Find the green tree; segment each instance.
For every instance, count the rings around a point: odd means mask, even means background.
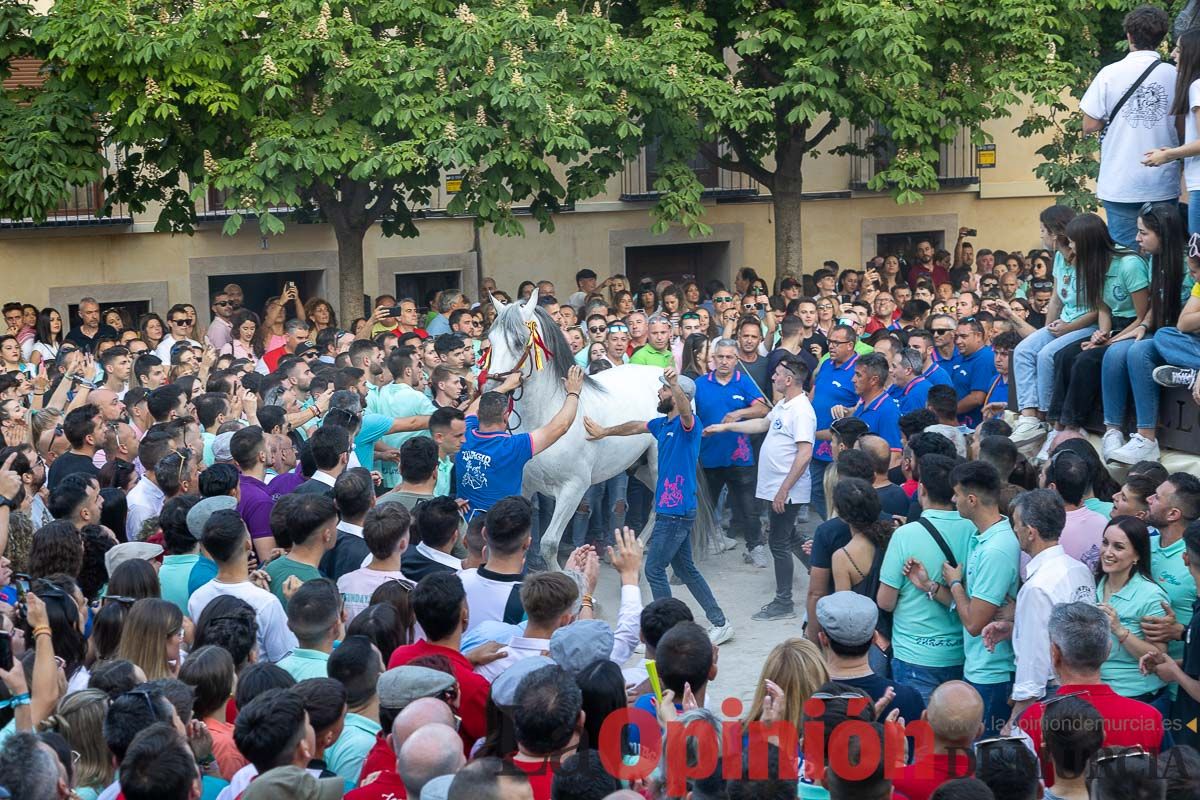
[[[273,208],[297,209],[290,219],[324,218],[335,232],[339,253],[341,312],[347,320],[361,312],[363,237],[374,223],[387,235],[412,236],[443,170],[464,172],[463,187],[447,208],[510,236],[524,231],[513,207],[525,207],[543,229],[553,229],[553,214],[567,203],[596,195],[651,136],[669,142],[659,185],[661,217],[704,231],[698,181],[682,164],[699,145],[694,96],[750,119],[764,111],[753,96],[740,97],[722,78],[723,67],[707,53],[708,34],[666,9],[642,19],[637,38],[627,36],[594,5],[581,11],[518,0],[499,0],[474,6],[439,0],[167,0],[59,0],[49,15],[33,26],[67,88],[87,96],[108,141],[124,154],[120,172],[110,183],[111,196],[139,209],[161,202],[159,229],[190,231],[197,221],[193,201],[211,186],[228,194],[230,208],[254,213],[263,233],[280,233],[286,222]],[[244,222],[243,212],[228,217],[225,232],[235,232]]]
[[[938,145],[953,140],[965,126],[977,144],[983,142],[982,122],[1009,115],[1014,107],[1054,102],[1072,74],[1054,55],[1064,33],[1055,20],[1059,14],[1084,5],[1084,0],[874,0],[692,0],[705,21],[697,25],[710,34],[709,50],[715,60],[730,48],[738,57],[729,59],[726,76],[737,94],[764,94],[770,104],[770,114],[750,121],[713,116],[703,98],[696,96],[702,128],[717,131],[724,148],[706,144],[702,152],[718,166],[748,174],[771,191],[774,205],[776,274],[799,273],[802,265],[801,212],[805,160],[822,152],[860,153],[882,143],[874,140],[858,151],[836,133],[845,125],[871,130],[873,123],[889,131],[898,155],[870,181],[871,190],[890,190],[898,203],[918,202],[921,191],[937,188]],[[662,13],[659,0],[643,0],[629,15]]]

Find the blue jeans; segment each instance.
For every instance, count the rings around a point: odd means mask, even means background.
[[[1036,408],[1044,412],[1049,411],[1054,385],[1054,355],[1068,345],[1089,337],[1098,328],[1095,324],[1057,337],[1044,328],[1023,339],[1013,352],[1012,369],[1016,385],[1018,410]]]
[[[825,472],[831,462],[814,459],[810,460],[809,469],[811,484],[810,510],[815,513],[823,519],[827,519],[827,513],[824,483]]]
[[[892,663],[892,677],[896,683],[910,686],[920,693],[924,702],[928,704],[930,695],[935,688],[946,681],[962,679],[963,671],[962,666],[938,667],[924,666],[907,663],[893,656]]]
[[[1011,694],[1013,682],[1009,680],[1001,683],[983,684],[969,682],[971,686],[977,690],[982,698],[984,711],[983,722],[984,728],[981,738],[991,738],[999,735],[999,731],[1007,722],[1012,713],[1008,701]]]
[[[726,619],[706,581],[694,564],[692,555],[691,530],[695,520],[695,512],[685,516],[670,515],[659,512],[656,517],[645,560],[645,575],[655,600],[672,597],[670,587],[666,574],[666,567],[670,564],[674,573],[688,588],[701,606],[711,624],[718,627],[725,624]]]
[[[1187,217],[1188,231],[1190,233],[1200,232],[1200,191],[1192,191],[1188,193]]]
[[[1129,361],[1132,350],[1139,342],[1128,339],[1106,346],[1101,369],[1101,379],[1104,420],[1105,424],[1120,428],[1124,426],[1131,384]],[[1137,385],[1133,384],[1134,394],[1138,391]]]
[[[1133,389],[1138,428],[1153,430],[1157,428],[1161,390],[1151,379],[1154,368],[1167,364],[1185,367],[1200,368],[1200,336],[1181,332],[1176,327],[1160,328],[1152,337],[1138,342],[1129,349],[1127,360],[1128,379]],[[1107,391],[1105,406],[1106,423],[1109,419]]]
[[[1110,236],[1116,242],[1136,252],[1139,248],[1136,241],[1137,229],[1137,218],[1143,203],[1122,203],[1106,201],[1101,201],[1106,213],[1107,224]]]
[[[628,476],[624,471],[608,480],[592,485],[584,496],[588,510],[584,512],[577,511],[572,520],[572,542],[575,547],[583,546],[590,532],[598,548],[611,543],[614,530],[624,526],[627,513],[627,496]]]

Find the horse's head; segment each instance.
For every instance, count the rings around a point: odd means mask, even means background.
[[[538,292],[536,287],[526,301],[505,304],[493,297],[492,301],[498,313],[489,331],[488,347],[483,356],[480,375],[480,385],[483,390],[493,389],[509,375],[520,369],[526,376],[543,368],[551,356],[547,341],[556,334],[561,336],[545,312],[538,313]]]

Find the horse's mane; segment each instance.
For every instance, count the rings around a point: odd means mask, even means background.
[[[551,353],[546,363],[546,368],[557,381],[566,377],[570,368],[577,365],[565,336],[558,325],[542,307],[537,306],[533,312],[540,326],[543,340]],[[515,355],[521,353],[528,341],[529,331],[525,321],[522,317],[517,303],[512,303],[498,314],[494,323],[493,330],[498,327],[507,345]],[[585,372],[585,384],[597,391],[604,392],[603,387]]]

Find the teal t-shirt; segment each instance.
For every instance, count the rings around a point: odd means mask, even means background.
[[[1167,547],[1161,547],[1161,534],[1150,537],[1152,575],[1159,587],[1165,591],[1177,620],[1185,626],[1189,625],[1193,615],[1193,607],[1197,597],[1196,585],[1183,558],[1186,547],[1183,537]],[[1168,643],[1168,652],[1172,658],[1178,660],[1183,658],[1185,643],[1181,639]],[[1165,613],[1161,609],[1150,616],[1159,616]]]
[[[389,433],[393,422],[392,418],[381,414],[366,412],[362,418],[360,429],[354,440],[354,446],[360,465],[370,471],[375,469],[374,447],[375,443]]]
[[[1015,598],[1018,590],[1020,547],[1008,519],[1003,517],[999,522],[969,539],[965,575],[965,588],[970,598],[982,600],[999,608]],[[1011,641],[999,642],[991,653],[985,646],[982,636],[972,636],[964,628],[964,677],[970,682],[980,684],[995,684],[1011,681],[1015,662]]]
[[[187,605],[191,595],[200,586],[216,577],[218,571],[215,562],[198,554],[165,555],[159,571],[159,579],[162,599],[172,602],[187,616],[188,612]]]
[[[1060,319],[1065,323],[1070,323],[1093,310],[1081,305],[1082,299],[1079,294],[1075,267],[1066,263],[1061,253],[1056,251],[1054,260],[1053,273],[1055,288],[1061,303]]]
[[[303,648],[296,648],[289,655],[277,662],[278,666],[290,674],[298,682],[311,678],[323,678],[328,677],[328,663],[330,655],[320,651]]]
[[[1121,318],[1133,317],[1136,313],[1132,297],[1135,292],[1148,289],[1150,282],[1149,266],[1140,256],[1131,253],[1119,255],[1113,259],[1106,274],[1103,291],[1103,300],[1113,316]]]
[[[961,665],[964,661],[963,628],[955,612],[929,597],[905,578],[903,570],[908,558],[914,558],[921,562],[930,576],[939,580],[945,559],[944,553],[922,523],[914,522],[902,526],[895,531],[889,541],[880,569],[880,582],[898,590],[897,602],[893,614],[893,646],[895,657],[905,662],[921,666],[944,667]],[[932,523],[942,535],[958,563],[965,563],[969,539],[976,533],[974,525],[960,516],[957,511],[932,509],[923,512],[922,517]]]
[[[393,383],[368,393],[366,405],[368,411],[392,418],[401,418],[433,414],[436,409],[434,403],[421,392],[406,384]],[[382,461],[377,464],[385,488],[393,488],[400,483],[399,463],[392,461]],[[429,435],[428,431],[413,431],[386,435],[383,440],[389,447],[400,448],[406,440],[418,435]]]
[[[202,429],[201,434],[203,445],[202,459],[205,466],[212,466],[215,462],[215,456],[213,452],[213,444],[217,435]]]
[[[1166,592],[1155,583],[1135,571],[1128,583],[1107,600],[1117,613],[1121,625],[1130,631],[1129,635],[1143,638],[1139,620],[1144,616],[1162,615],[1161,601],[1169,601]],[[1115,634],[1110,634],[1111,646],[1109,657],[1101,667],[1101,680],[1110,685],[1115,692],[1123,696],[1132,697],[1158,691],[1165,683],[1155,675],[1141,675],[1138,658],[1134,656],[1119,643]],[[1107,577],[1100,580],[1097,586],[1097,602],[1105,602]]]
[[[376,742],[376,736],[382,729],[379,723],[352,712],[346,714],[343,731],[336,742],[326,751],[325,757],[327,768],[346,780],[357,781],[367,754]]]
[[[1107,518],[1111,518],[1114,503],[1102,501],[1094,496],[1084,499],[1083,506]]]
[[[279,600],[285,611],[287,610],[288,601],[283,592],[283,586],[289,576],[296,575],[303,583],[322,577],[320,572],[316,567],[296,561],[287,556],[282,556],[268,563],[264,569],[270,578],[270,591]]]

